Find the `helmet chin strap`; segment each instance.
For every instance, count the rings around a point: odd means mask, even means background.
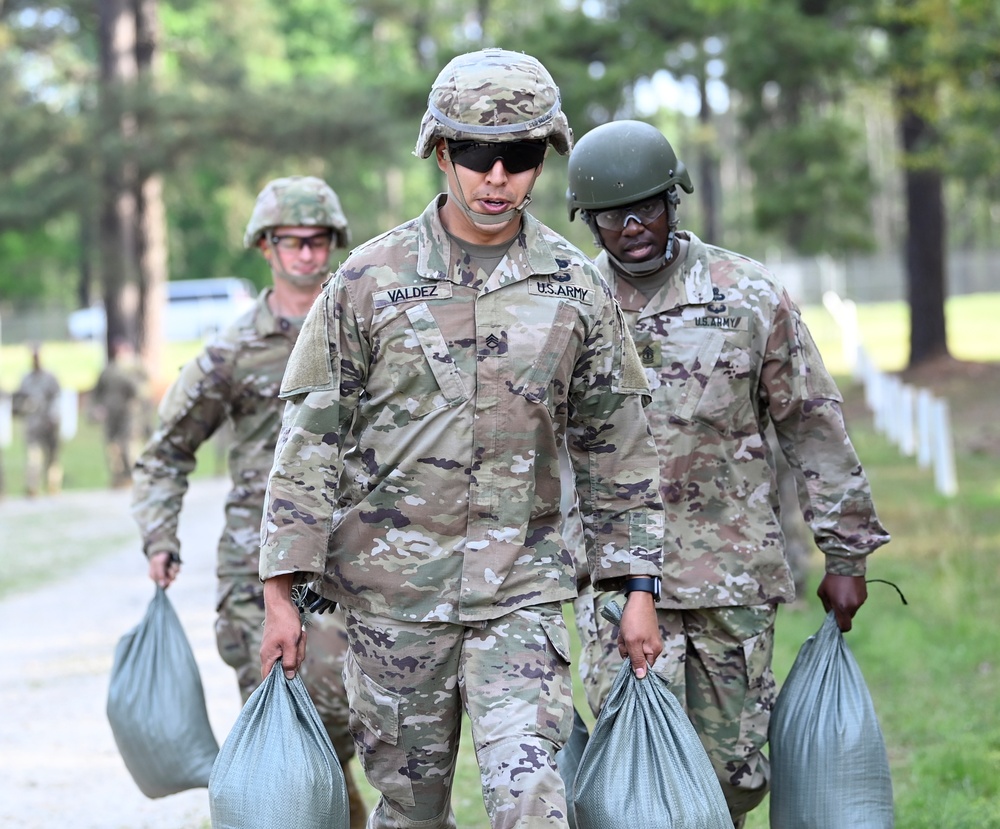
[[[596,245],[605,251],[609,260],[614,268],[625,275],[635,277],[643,277],[652,275],[664,269],[671,261],[676,231],[679,222],[676,212],[676,206],[679,200],[671,187],[671,194],[673,198],[668,197],[667,201],[668,221],[668,235],[665,245],[663,254],[641,262],[624,262],[613,254],[604,243],[598,228],[591,215],[585,213],[585,219],[594,236]]]
[[[521,215],[531,201],[531,192],[539,174],[537,166],[532,181],[524,198],[519,205],[497,214],[484,214],[473,211],[467,202],[460,184],[454,162],[448,153],[446,157],[453,170],[455,183],[458,185],[457,192],[452,188],[450,178],[448,185],[449,196],[453,196],[457,206],[473,224],[488,225],[502,225]]]

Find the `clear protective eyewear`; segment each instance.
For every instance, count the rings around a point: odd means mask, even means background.
[[[605,210],[593,213],[594,220],[598,227],[606,230],[620,232],[624,230],[631,219],[646,228],[666,211],[666,201],[661,196],[654,199],[635,205]]]
[[[305,237],[286,235],[270,234],[269,239],[276,248],[285,251],[299,253],[305,246],[314,252],[320,253],[328,251],[332,245],[333,237],[332,233],[327,232]]]

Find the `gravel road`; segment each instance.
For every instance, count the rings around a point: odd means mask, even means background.
[[[207,789],[197,789],[158,799],[147,799],[136,786],[120,758],[105,713],[109,674],[117,640],[140,621],[155,591],[139,549],[138,534],[128,512],[128,491],[75,492],[29,501],[14,498],[0,501],[0,556],[29,556],[38,551],[19,549],[16,528],[25,521],[57,521],[61,512],[84,513],[93,526],[80,528],[88,536],[117,538],[113,549],[67,579],[54,576],[41,587],[0,599],[0,661],[7,666],[0,675],[0,826],[35,829],[205,829],[210,826]],[[222,507],[227,480],[195,480],[186,496],[180,531],[185,561],[180,577],[167,592],[187,632],[201,671],[211,724],[221,746],[241,707],[234,674],[219,658],[214,644],[214,550],[222,524]]]

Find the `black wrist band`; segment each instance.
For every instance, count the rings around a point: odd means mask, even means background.
[[[632,592],[637,591],[650,593],[654,596],[654,601],[659,601],[660,595],[661,579],[658,577],[633,577],[626,580],[623,593],[624,592],[626,596]]]

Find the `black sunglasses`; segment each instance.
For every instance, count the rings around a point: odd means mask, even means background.
[[[497,159],[501,160],[506,171],[512,174],[519,173],[535,168],[542,163],[546,149],[546,141],[486,142],[448,140],[448,147],[451,159],[454,163],[480,173],[485,173],[493,167]]]

